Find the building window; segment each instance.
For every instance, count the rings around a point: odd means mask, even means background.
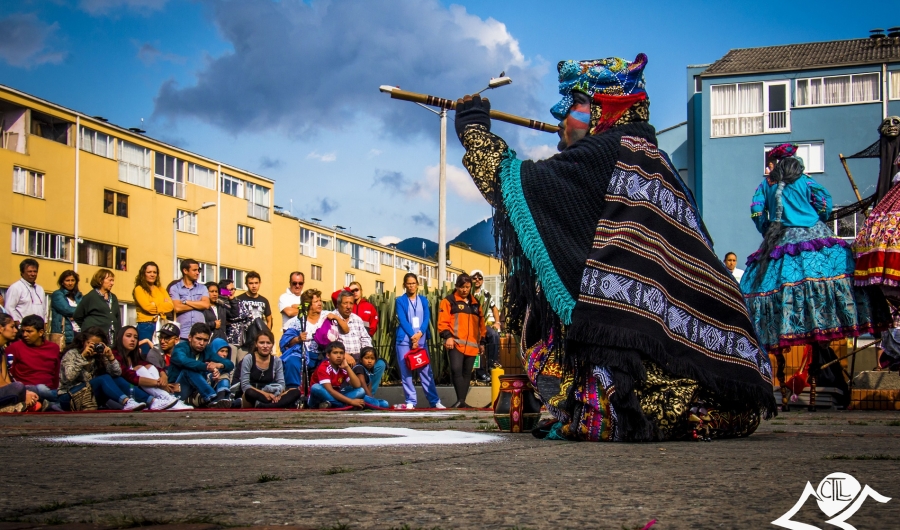
[[[216,188],[216,171],[189,162],[188,167],[188,182],[194,184],[215,190]]]
[[[197,234],[197,214],[194,212],[190,212],[182,210],[176,210],[176,227],[178,231],[194,234]]]
[[[223,193],[237,197],[243,197],[243,181],[239,179],[226,174],[222,173],[220,180],[220,185],[222,193]]]
[[[322,279],[322,267],[317,265],[311,265],[311,278],[312,280],[321,281]]]
[[[317,236],[316,232],[309,230],[305,228],[301,228],[300,235],[300,254],[308,257],[315,258],[317,254],[317,246],[316,244]]]
[[[321,234],[318,234],[317,242],[317,246],[327,249],[332,249],[332,238],[333,237]]]
[[[382,281],[376,281],[375,284],[375,290],[376,294],[383,294],[384,292],[384,282]]]
[[[184,170],[184,161],[162,153],[156,153],[155,162],[155,171],[154,188],[157,193],[181,199],[185,199]]]
[[[15,254],[23,254],[41,258],[63,261],[71,261],[70,248],[72,238],[61,235],[13,226],[11,236],[11,252]]]
[[[382,265],[391,266],[393,265],[393,256],[390,254],[386,252],[381,252],[381,263]]]
[[[127,270],[127,249],[97,242],[85,241],[78,246],[78,263],[118,270]]]
[[[802,160],[805,168],[804,172],[808,174],[817,173],[824,173],[825,169],[824,141],[796,143],[797,149],[796,156]],[[764,174],[768,174],[768,167],[765,163],[765,158],[769,151],[777,145],[771,145],[764,148]]]
[[[357,269],[365,269],[363,254],[364,256],[365,248],[360,245],[355,243],[351,243],[350,245],[351,267]]]
[[[43,188],[44,174],[22,168],[14,165],[13,172],[13,192],[22,194],[37,198],[43,198]]]
[[[790,111],[788,107],[789,81],[778,81],[715,85],[711,86],[711,137],[723,137],[785,132],[790,132]]]
[[[119,140],[118,147],[119,173],[119,180],[128,183],[147,188],[151,187],[150,173],[151,163],[151,150],[123,140]]]
[[[269,221],[269,189],[256,184],[247,182],[245,185],[246,195],[245,197],[248,201],[248,215],[249,217],[265,221]]]
[[[81,143],[80,148],[84,151],[88,152],[111,159],[114,159],[114,138],[108,135],[82,126],[80,131],[81,139]]]
[[[381,252],[377,250],[369,248],[365,248],[366,257],[365,268],[368,272],[380,273],[380,264],[381,266],[380,256]]]
[[[254,228],[252,227],[241,225],[237,225],[237,240],[238,244],[248,246],[253,246],[254,242]]]
[[[349,242],[341,239],[337,239],[337,251],[344,254],[350,254],[351,250],[351,246]]]
[[[862,211],[850,216],[846,216],[832,221],[832,229],[837,236],[844,239],[848,242],[852,244],[859,230],[864,227],[867,216],[867,211]]]
[[[246,290],[245,278],[246,272],[241,270],[222,266],[220,269],[220,280],[230,280],[234,282],[236,289]]]
[[[694,82],[694,92],[697,93],[701,93],[702,91],[702,80],[700,76],[696,74],[693,78]]]
[[[204,284],[209,281],[215,281],[216,276],[215,273],[215,265],[207,263],[199,262],[200,275],[197,282]]]
[[[71,124],[49,115],[33,110],[31,112],[31,134],[56,142],[68,145],[68,132]]]
[[[889,73],[890,95],[890,99],[895,100],[900,100],[900,70],[896,71],[892,71]]]
[[[395,260],[395,268],[405,270],[408,272],[413,272],[414,268],[414,264],[411,260],[403,258],[397,256]]]
[[[355,281],[355,274],[351,273],[345,273],[345,277],[344,286],[348,286]]]
[[[796,96],[795,107],[803,107],[820,106],[875,102],[880,101],[880,74],[876,73],[859,74],[827,77],[796,79]]]
[[[105,213],[122,217],[128,217],[128,195],[108,190],[104,190],[103,209]]]

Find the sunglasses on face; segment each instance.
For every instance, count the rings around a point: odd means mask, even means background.
[[[476,280],[481,280],[484,278],[481,276],[474,276],[473,279]]]
[[[355,289],[351,289],[350,292],[355,293],[357,293],[361,290],[357,288],[353,288]]]
[[[298,286],[302,287],[304,284],[304,282],[291,282],[291,286]]]

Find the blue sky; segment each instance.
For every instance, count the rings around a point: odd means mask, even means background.
[[[816,2],[814,7],[771,7],[770,3],[718,1],[571,2],[485,0],[452,3],[435,0],[279,0],[187,1],[177,0],[20,0],[0,3],[0,83],[126,127],[142,123],[150,136],[276,179],[275,203],[296,214],[350,227],[355,235],[437,238],[437,178],[439,122],[436,116],[407,102],[392,100],[376,90],[382,83],[450,98],[485,87],[489,78],[505,70],[514,84],[489,92],[494,108],[550,122],[549,108],[557,101],[555,65],[560,60],[648,54],[647,87],[651,100],[651,121],[659,130],[685,120],[685,66],[714,61],[734,48],[865,37],[871,28],[897,25],[885,11],[891,2]],[[452,119],[448,126],[448,233],[450,237],[491,214],[461,166],[462,150],[454,136]],[[494,128],[523,158],[544,157],[554,152],[555,136],[497,123]]]

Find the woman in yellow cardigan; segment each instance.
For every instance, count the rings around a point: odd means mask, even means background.
[[[145,358],[148,353],[157,322],[160,318],[174,310],[174,306],[168,294],[161,286],[159,278],[159,269],[156,263],[151,261],[142,265],[135,280],[135,286],[133,292],[133,298],[136,304],[138,338],[142,354]],[[147,338],[150,342],[143,342]]]

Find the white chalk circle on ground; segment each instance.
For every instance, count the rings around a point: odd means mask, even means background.
[[[92,434],[46,438],[47,441],[77,444],[110,445],[187,445],[210,446],[378,446],[471,444],[501,441],[501,436],[452,430],[420,430],[404,428],[376,427],[353,427],[340,429],[296,429],[274,430],[208,431],[162,433],[155,432]],[[340,437],[342,433],[349,436]]]

